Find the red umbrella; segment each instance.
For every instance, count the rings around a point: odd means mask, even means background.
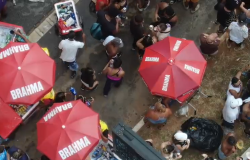
[[[1,87],[0,96],[4,102],[11,104],[33,104],[37,102],[47,93],[51,90],[54,84],[55,80],[55,75],[56,65],[53,59],[52,59],[42,50],[38,44],[34,43],[20,43],[10,42],[5,48],[0,50],[0,74],[1,76],[0,81]]]
[[[0,131],[0,136],[5,139],[20,125],[21,122],[22,124],[22,118],[7,104],[2,101],[2,99],[0,99]]]
[[[81,160],[85,159],[88,155],[99,142],[100,138],[99,123],[99,115],[91,109],[84,104],[80,99],[76,101],[67,102],[61,103],[55,103],[45,116],[37,123],[37,128],[38,142],[37,149],[48,157],[53,160]]]
[[[163,96],[175,99],[179,97],[193,89],[197,89],[201,84],[207,63],[193,41],[172,37],[168,37],[164,39],[147,48],[146,49],[139,70],[139,72],[144,81],[152,94],[157,95]]]

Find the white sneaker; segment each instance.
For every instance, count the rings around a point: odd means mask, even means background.
[[[196,10],[191,10],[191,13],[195,13],[200,7],[200,4],[198,4],[195,9]]]
[[[189,8],[189,5],[187,8],[185,4],[186,0],[183,0],[183,5],[186,10],[190,9]]]

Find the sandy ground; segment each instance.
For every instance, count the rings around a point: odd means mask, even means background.
[[[204,78],[201,88],[204,93],[213,97],[209,98],[206,98],[199,94],[193,98],[190,103],[196,107],[198,111],[196,117],[206,118],[211,119],[215,121],[220,125],[222,121],[221,116],[224,105],[228,84],[232,76],[233,76],[241,69],[248,64],[250,59],[248,51],[249,51],[250,44],[248,40],[245,41],[246,46],[244,50],[240,51],[235,51],[234,48],[228,49],[224,41],[220,46],[218,55],[207,59],[208,64]],[[174,133],[180,128],[181,124],[189,118],[195,115],[194,114],[192,107],[189,111],[189,117],[180,117],[172,116],[169,120],[166,126],[163,127],[160,131],[153,127],[149,128],[149,129],[144,126],[139,132],[138,134],[142,136],[144,139],[151,138],[154,140],[156,149],[159,149],[160,145],[162,142],[171,140]],[[237,138],[242,140],[245,142],[243,150],[237,150],[236,154],[235,154],[228,158],[228,160],[235,160],[235,157],[242,154],[249,146],[249,140],[245,136],[243,132],[244,126],[242,123],[236,123],[235,131]],[[193,149],[189,149],[191,150],[184,151],[182,159],[187,160],[197,160],[201,159],[201,154],[203,153]],[[210,154],[214,156],[217,152],[213,153]],[[244,77],[242,77],[242,78],[244,82]],[[173,110],[177,110],[174,107]]]

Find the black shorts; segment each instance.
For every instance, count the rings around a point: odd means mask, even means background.
[[[224,126],[225,127],[233,130],[234,128],[234,123],[230,123],[224,120],[223,119],[222,126]]]

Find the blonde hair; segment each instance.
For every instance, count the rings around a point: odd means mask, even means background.
[[[155,110],[159,111],[160,112],[165,112],[166,110],[167,109],[163,106],[164,105],[159,102],[156,102],[155,105]]]

